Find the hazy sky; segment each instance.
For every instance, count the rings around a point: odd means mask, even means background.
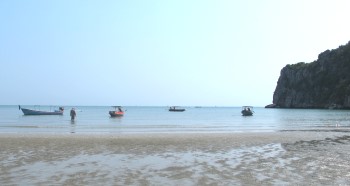
[[[128,0],[124,1],[112,0],[2,0],[0,4],[0,84],[1,88],[0,105],[12,104],[47,105],[107,105],[163,106],[171,105],[198,106],[239,106],[243,105],[264,106],[271,103],[273,95],[281,69],[286,65],[299,62],[311,62],[317,59],[318,53],[346,44],[350,39],[350,1],[346,0],[232,0]]]

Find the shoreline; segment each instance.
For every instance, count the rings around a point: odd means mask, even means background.
[[[0,147],[13,146],[11,147],[19,146],[35,148],[43,147],[50,143],[51,146],[56,145],[56,146],[63,145],[67,146],[72,145],[72,146],[81,145],[81,148],[88,148],[97,147],[100,145],[107,146],[111,144],[126,148],[133,146],[140,146],[141,149],[147,147],[147,148],[161,146],[165,147],[168,146],[182,148],[195,148],[204,149],[210,147],[219,149],[246,146],[262,145],[272,143],[293,143],[299,141],[321,140],[329,137],[350,135],[348,130],[342,130],[316,131],[312,130],[310,131],[289,131],[267,132],[226,133],[144,133],[140,134],[136,133],[114,134],[67,134],[59,133],[49,134],[47,133],[43,134],[33,133],[35,134],[13,133],[0,133]]]

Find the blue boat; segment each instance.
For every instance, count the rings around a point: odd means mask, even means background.
[[[59,110],[51,111],[45,111],[35,110],[23,108],[22,109],[20,105],[19,108],[24,114],[25,115],[63,115],[64,109],[63,107],[59,107]]]

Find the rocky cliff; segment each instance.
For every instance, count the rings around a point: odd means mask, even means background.
[[[350,109],[350,41],[347,44],[336,49],[331,50],[327,50],[321,53],[316,61],[309,63],[300,62],[300,63],[285,66],[281,71],[273,97],[273,104],[269,107],[292,108],[327,108]]]

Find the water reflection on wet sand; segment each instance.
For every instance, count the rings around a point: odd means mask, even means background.
[[[2,142],[0,146],[1,150],[0,185],[10,185],[14,184],[25,185],[30,184],[41,185],[60,184],[77,185],[170,185],[269,185],[301,184],[346,185],[350,184],[350,158],[348,154],[350,147],[350,137],[348,133],[318,132],[279,132],[281,133],[253,134],[243,134],[183,135],[167,135],[146,137],[82,136],[73,135],[69,136],[44,137],[24,136],[0,136]]]

